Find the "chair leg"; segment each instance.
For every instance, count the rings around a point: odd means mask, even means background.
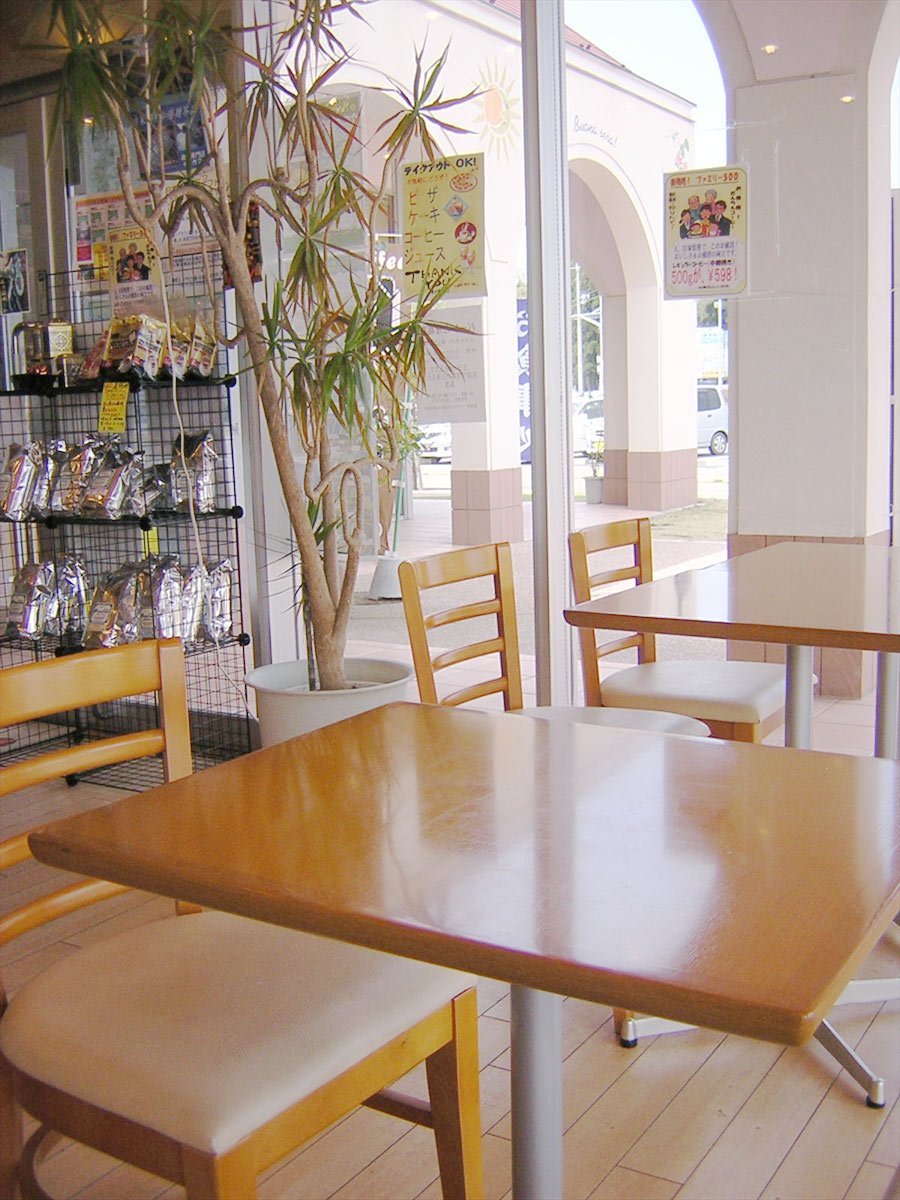
[[[426,1059],[426,1069],[443,1200],[480,1200],[484,1193],[480,1114],[476,992],[471,988],[452,1001],[454,1039]]]
[[[614,1028],[622,1047],[629,1048],[636,1046],[638,1038],[634,1012],[619,1008],[614,1008],[613,1012]]]
[[[255,1160],[246,1143],[229,1153],[221,1156],[204,1153],[189,1146],[182,1146],[182,1158],[183,1180],[187,1200],[257,1200]]]
[[[13,1095],[12,1081],[8,1068],[0,1061],[0,1200],[15,1200],[17,1173],[23,1150],[23,1114]]]

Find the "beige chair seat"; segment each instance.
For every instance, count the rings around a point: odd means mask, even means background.
[[[290,1106],[330,1082],[446,1004],[476,981],[468,975],[221,913],[207,912],[163,920],[118,934],[60,960],[17,991],[0,1026],[1,1051],[21,1072],[204,1152],[222,1154]]]
[[[603,705],[644,710],[661,709],[700,719],[704,718],[736,723],[761,724],[782,711],[785,694],[785,668],[776,664],[734,661],[692,660],[688,662],[648,662],[608,673],[602,681],[601,692]]]
[[[512,710],[523,715],[548,721],[559,721],[642,730],[664,733],[705,737],[710,737],[709,728],[701,721],[672,712],[656,711],[642,711],[635,708],[594,708],[553,705]]]

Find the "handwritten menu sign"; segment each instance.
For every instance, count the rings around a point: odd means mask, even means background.
[[[474,153],[427,162],[403,164],[403,276],[410,290],[417,291],[423,282],[432,286],[451,281],[453,294],[486,296],[484,217],[484,154]]]
[[[477,304],[442,309],[434,318],[457,328],[434,331],[434,337],[452,367],[448,368],[430,356],[427,360],[425,389],[418,397],[416,405],[417,420],[423,424],[442,422],[477,422],[486,420],[483,320],[482,307]]]
[[[124,432],[126,428],[127,406],[129,395],[129,385],[127,381],[110,381],[104,383],[101,395],[100,411],[97,428],[99,432]]]
[[[747,284],[747,174],[741,167],[724,167],[718,169],[668,174],[664,176],[665,198],[665,247],[666,253],[665,294],[670,298],[734,295],[743,291]]]

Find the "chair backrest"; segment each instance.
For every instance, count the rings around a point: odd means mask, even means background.
[[[153,692],[158,694],[159,726],[48,751],[5,766],[0,772],[0,797],[45,781],[160,753],[167,781],[191,774],[192,766],[183,649],[179,639],[147,641],[3,668],[0,677],[3,728],[125,698]],[[52,919],[128,889],[98,880],[85,880],[27,903],[0,918],[0,946]],[[11,868],[31,857],[27,831],[0,842],[0,870]],[[0,984],[0,1013],[6,1005]]]
[[[637,518],[601,524],[570,533],[569,546],[571,572],[575,603],[589,602],[603,587],[632,579],[637,586],[653,579],[652,564],[651,526],[648,518]],[[654,634],[628,634],[598,643],[597,632],[589,628],[579,629],[579,637],[586,704],[594,706],[601,704],[599,660],[615,652],[636,647],[639,662],[653,662],[656,654]],[[609,552],[627,547],[631,551],[624,566],[618,554],[614,565],[599,562],[613,557]]]
[[[509,542],[459,549],[400,564],[399,579],[420,697],[423,702],[455,706],[500,692],[506,710],[522,708],[523,701],[511,552]],[[499,674],[438,697],[436,672],[451,666],[492,655],[499,655]],[[484,638],[481,628],[472,632],[473,639],[464,645],[432,654],[428,633],[461,622],[484,617],[493,618],[497,629]],[[448,587],[448,593],[441,597],[441,603],[455,598],[458,602],[427,615],[423,612],[422,593],[437,587]],[[470,588],[464,589],[465,596],[451,586],[481,579],[489,580],[491,594],[485,599],[473,599]]]

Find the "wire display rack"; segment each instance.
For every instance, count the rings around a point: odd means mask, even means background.
[[[199,564],[208,570],[223,563],[231,584],[228,628],[203,633],[186,644],[186,674],[195,770],[246,752],[252,747],[243,678],[247,666],[237,524],[243,514],[237,496],[231,401],[234,379],[228,376],[224,352],[220,352],[211,377],[159,382],[127,374],[130,390],[121,444],[140,458],[143,469],[176,461],[179,443],[187,445],[204,435],[212,450],[212,503],[202,511],[158,500],[145,512],[109,517],[59,509],[12,520],[0,511],[0,666],[83,650],[83,629],[27,636],[7,619],[15,578],[24,564],[58,560],[67,554],[83,565],[90,595],[100,579],[149,555],[176,561],[185,577]],[[24,386],[0,392],[0,471],[12,445],[63,443],[76,447],[97,430],[104,379],[62,387],[58,377],[19,377],[14,381]],[[155,700],[146,698],[65,714],[56,724],[36,723],[21,727],[0,748],[0,758],[47,751],[53,741],[81,741],[149,727],[157,722]],[[47,315],[73,325],[77,351],[86,352],[105,336],[110,313],[108,284],[73,272],[43,276]],[[162,779],[160,762],[151,759],[98,773],[96,780],[129,788],[151,786]],[[185,297],[199,292],[203,276],[199,255],[175,259],[175,286]],[[0,473],[0,501],[4,481]]]

